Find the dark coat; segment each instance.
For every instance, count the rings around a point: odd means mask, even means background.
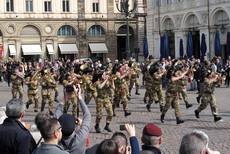
[[[156,148],[157,147],[144,145],[143,144],[141,154],[161,154],[161,153],[160,149]]]
[[[32,152],[36,147],[36,143],[29,131],[17,120],[16,119],[6,118],[3,123],[3,124],[0,125],[0,153],[3,154],[31,154]]]

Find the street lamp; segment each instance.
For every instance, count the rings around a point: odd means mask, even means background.
[[[129,19],[131,16],[131,15],[135,10],[137,6],[136,0],[130,0],[133,1],[133,5],[134,4],[132,8],[130,8],[129,2],[131,1],[129,0],[115,0],[116,6],[118,11],[122,13],[124,13],[126,20],[126,27],[127,25],[126,32],[126,51],[129,58],[130,56],[130,43],[129,28]]]

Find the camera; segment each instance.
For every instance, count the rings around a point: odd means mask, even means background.
[[[125,125],[120,125],[120,131],[125,131],[126,129]]]

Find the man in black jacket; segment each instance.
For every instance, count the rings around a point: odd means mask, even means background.
[[[0,153],[5,154],[30,154],[36,147],[36,143],[29,131],[27,129],[22,122],[22,118],[24,117],[25,109],[25,104],[19,99],[12,99],[7,103],[6,108],[6,114],[7,118],[4,120],[3,124],[0,125]]]

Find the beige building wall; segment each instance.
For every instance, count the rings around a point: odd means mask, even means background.
[[[226,43],[226,38],[227,32],[230,32],[230,0],[209,0],[210,12],[208,16],[208,0],[160,0],[160,7],[158,7],[157,2],[158,0],[148,0],[148,5],[147,14],[148,12],[147,20],[148,40],[150,53],[155,57],[158,58],[160,57],[160,37],[159,33],[163,34],[168,31],[171,31],[174,35],[175,53],[175,57],[179,57],[179,43],[180,39],[183,39],[184,45],[184,52],[186,52],[187,44],[187,39],[188,31],[192,31],[194,30],[199,31],[200,40],[201,42],[201,35],[205,33],[207,46],[207,57],[210,58],[214,56],[214,40],[216,31],[221,31],[221,43],[223,47],[223,53]],[[208,29],[208,17],[210,20],[210,29]],[[172,24],[168,24],[167,19]],[[209,40],[209,34],[210,36],[210,43]]]
[[[94,42],[102,42],[106,43],[109,53],[105,55],[113,60],[117,58],[117,32],[120,26],[126,25],[124,15],[116,11],[115,4],[115,0],[69,0],[70,6],[70,12],[62,12],[62,0],[51,0],[52,4],[52,12],[44,12],[44,0],[33,0],[33,12],[26,12],[26,7],[25,0],[14,0],[14,11],[10,12],[6,12],[6,6],[5,1],[0,1],[0,30],[2,34],[0,37],[0,44],[2,44],[4,49],[3,56],[6,60],[10,55],[8,45],[11,44],[15,45],[16,53],[15,58],[21,61],[22,53],[21,44],[29,44],[40,43],[42,52],[40,58],[47,58],[47,51],[46,44],[52,44],[55,51],[54,58],[58,58],[59,52],[58,43],[75,43],[79,50],[78,57],[81,58],[90,56],[88,44]],[[142,41],[144,31],[143,28],[143,17],[135,16],[133,15],[130,19],[130,25],[133,29],[135,33],[134,41],[135,47],[140,49],[141,54],[143,47],[143,39]],[[105,35],[101,37],[90,37],[88,34],[88,30],[93,25],[99,25],[103,27],[105,31]],[[61,37],[57,35],[59,29],[64,25],[68,25],[72,27],[76,33],[76,35],[71,37]],[[29,36],[25,38],[21,34],[22,30],[27,26],[32,27],[38,31],[39,35],[35,37]],[[99,2],[99,13],[92,13],[92,2]],[[135,14],[139,12],[143,14],[143,9],[140,8],[143,7],[142,0],[138,0],[138,8]]]

